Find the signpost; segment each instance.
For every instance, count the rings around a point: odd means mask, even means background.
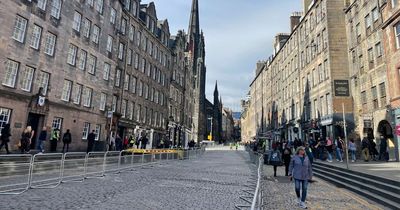
[[[346,159],[346,166],[348,170],[349,168],[349,160],[348,145],[347,135],[346,122],[345,111],[344,107],[344,103],[342,103],[343,115],[343,125],[344,129],[345,141]]]

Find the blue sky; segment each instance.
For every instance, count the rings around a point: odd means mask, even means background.
[[[206,95],[209,100],[213,101],[213,92],[216,80],[218,80],[218,87],[224,106],[229,107],[236,111],[240,111],[240,100],[245,96],[249,89],[249,85],[254,77],[255,65],[258,60],[264,60],[271,55],[273,49],[272,44],[275,34],[283,32],[289,32],[289,17],[292,12],[302,10],[302,0],[199,0],[200,14],[200,23],[201,27],[204,32],[206,41],[206,58],[207,72]],[[180,29],[187,31],[192,0],[153,0],[156,6],[157,15],[159,19],[168,19],[171,33],[174,34]],[[151,1],[145,0],[141,3],[147,3]]]

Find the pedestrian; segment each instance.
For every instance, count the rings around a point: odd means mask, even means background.
[[[129,142],[128,137],[129,136],[125,136],[125,137],[123,141],[123,148],[125,151],[128,147]]]
[[[312,171],[312,167],[309,159],[306,154],[305,156],[305,151],[304,147],[298,147],[298,148],[295,155],[292,159],[290,163],[289,170],[289,177],[291,181],[293,177],[294,178],[295,184],[295,190],[297,198],[297,202],[298,202],[300,208],[307,209],[305,202],[307,194],[307,192],[308,182],[312,180],[313,173]]]
[[[119,134],[117,134],[115,140],[116,151],[122,151],[123,147],[123,141],[121,137],[120,138]]]
[[[10,128],[10,124],[5,124],[2,130],[1,129],[1,134],[0,138],[1,142],[0,147],[0,152],[3,146],[4,146],[7,154],[11,154],[10,153],[8,146],[8,142],[10,141],[11,132]]]
[[[327,137],[326,140],[326,146],[325,146],[327,151],[328,159],[327,157],[327,162],[332,162],[333,145],[333,143],[330,137]]]
[[[63,148],[62,152],[65,153],[63,152],[68,152],[69,150],[69,145],[72,141],[72,139],[71,134],[69,129],[68,128],[66,132],[63,136]]]
[[[364,137],[361,143],[361,145],[362,153],[364,157],[364,161],[367,162],[369,161],[369,151],[370,145],[369,140],[365,137]]]
[[[54,128],[51,134],[50,145],[50,151],[52,152],[56,152],[57,150],[57,144],[60,138],[60,130],[58,128]]]
[[[355,162],[356,160],[356,146],[354,142],[354,139],[350,139],[349,145],[348,149],[349,147],[349,151],[351,155],[351,162]]]
[[[135,139],[133,135],[130,135],[129,142],[129,147],[132,148],[133,148],[133,147],[135,144]]]
[[[136,147],[138,150],[141,142],[141,138],[140,138],[135,142],[136,145]]]
[[[34,131],[31,126],[27,126],[25,130],[23,132],[21,136],[21,140],[20,144],[21,154],[26,153],[28,153],[30,151],[30,147],[31,141],[34,135]]]
[[[387,161],[389,160],[387,152],[388,145],[387,140],[382,134],[380,137],[380,141],[379,156],[379,160],[383,160]]]
[[[341,137],[338,137],[335,141],[335,145],[336,157],[336,161],[339,162],[343,162],[343,147],[344,143]]]
[[[39,154],[40,154],[44,153],[44,150],[45,144],[44,144],[47,139],[47,128],[45,125],[39,135],[37,146],[38,151],[39,149]]]
[[[289,168],[292,152],[290,148],[290,145],[286,145],[285,149],[283,151],[282,157],[285,167],[285,176],[288,176]]]
[[[376,157],[380,155],[379,154],[376,148],[377,148],[377,144],[376,144],[374,139],[369,139],[369,150],[370,158],[375,161],[379,158]]]
[[[274,177],[277,177],[276,173],[277,171],[277,167],[282,165],[282,157],[281,153],[278,148],[278,146],[276,142],[274,142],[272,146],[272,152],[271,150],[269,154],[268,161],[269,165],[272,165],[274,170]]]
[[[141,144],[142,142],[141,149],[146,149],[147,144],[148,142],[148,140],[145,133],[141,138]]]
[[[306,154],[309,159],[311,164],[313,164],[314,158],[312,151],[309,144],[307,143],[305,143],[305,150]]]
[[[296,137],[293,144],[294,144],[294,148],[295,150],[300,146],[302,145],[301,140],[297,139],[297,137]]]
[[[115,139],[114,134],[113,132],[110,136],[109,145],[109,151],[114,151],[115,150],[114,146],[115,148]]]
[[[87,153],[92,152],[93,150],[95,139],[96,137],[95,130],[91,130],[93,131],[88,135],[87,139],[88,143],[87,148]]]
[[[235,147],[237,152],[239,146],[239,142],[236,142]]]

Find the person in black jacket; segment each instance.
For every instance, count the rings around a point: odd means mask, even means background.
[[[95,131],[96,130],[92,130],[92,131],[88,136],[87,141],[88,139],[87,153],[91,152],[92,150],[93,152],[93,148],[96,136]]]
[[[283,151],[282,156],[283,161],[285,166],[285,176],[288,176],[289,168],[292,152],[288,144]]]
[[[69,129],[68,128],[66,132],[63,136],[63,148],[62,152],[65,153],[63,152],[68,152],[69,148],[69,144],[71,143],[72,139],[71,134]],[[66,151],[65,149],[66,147]]]
[[[2,130],[1,129],[1,133],[0,140],[1,138],[0,150],[1,152],[2,147],[5,146],[5,151],[6,149],[7,154],[10,154],[8,146],[8,142],[11,140],[9,139],[11,135],[10,126],[10,124],[6,124]]]
[[[45,147],[44,143],[47,139],[47,128],[45,125],[39,135],[37,146],[37,148],[39,151],[39,153],[44,153],[44,147]]]

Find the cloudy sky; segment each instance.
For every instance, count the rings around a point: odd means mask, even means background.
[[[297,11],[301,11],[302,7],[301,0],[199,0],[200,14],[200,24],[206,39],[206,59],[207,71],[206,96],[211,102],[216,79],[218,82],[218,86],[224,105],[231,108],[236,111],[240,110],[240,100],[245,96],[249,89],[249,85],[254,77],[255,65],[258,60],[264,60],[272,54],[272,42],[275,34],[282,32],[289,32],[289,17],[292,12]],[[154,0],[156,7],[157,15],[159,19],[168,19],[171,33],[174,34],[180,29],[187,31],[192,0]],[[142,3],[150,2],[150,0],[143,0]]]

